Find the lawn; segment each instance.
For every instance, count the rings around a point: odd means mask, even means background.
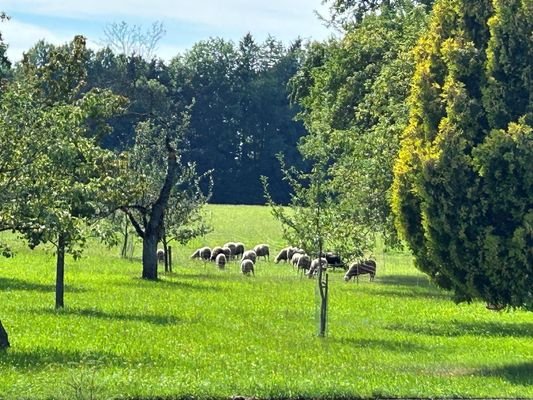
[[[0,317],[10,335],[11,348],[0,356],[0,399],[143,398],[210,397],[227,398],[237,395],[265,398],[308,397],[533,397],[533,313],[518,311],[491,312],[480,303],[455,305],[448,294],[433,287],[424,276],[415,270],[408,254],[377,251],[378,273],[373,283],[365,275],[357,282],[344,283],[341,272],[330,272],[330,301],[327,337],[317,338],[315,281],[300,276],[286,263],[258,262],[255,277],[242,277],[235,262],[222,272],[212,264],[188,258],[196,247],[220,245],[227,241],[243,241],[248,248],[257,243],[269,243],[274,253],[285,245],[278,225],[267,208],[255,206],[210,206],[208,214],[215,231],[185,247],[174,248],[174,270],[155,283],[139,279],[142,267],[138,258],[139,243],[133,260],[120,259],[118,249],[108,249],[94,242],[80,261],[67,260],[65,310],[54,311],[54,254],[50,247],[31,251],[12,240],[18,253],[14,259],[0,259]]]

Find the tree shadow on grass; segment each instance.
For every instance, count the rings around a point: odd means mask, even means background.
[[[172,278],[171,282],[180,282],[180,284],[186,284],[187,281],[193,281],[209,283],[214,283],[218,282],[225,283],[229,282],[234,283],[252,282],[255,280],[255,276],[261,276],[265,279],[271,281],[295,281],[295,279],[301,280],[302,279],[308,280],[306,276],[296,274],[290,275],[281,273],[279,274],[274,274],[270,271],[267,277],[261,272],[271,267],[262,265],[258,268],[256,264],[255,275],[243,275],[240,269],[240,266],[234,266],[228,267],[224,270],[218,270],[213,266],[207,267],[212,269],[210,270],[197,270],[193,273],[182,274],[168,273],[165,276]],[[212,289],[225,291],[229,288],[222,286],[204,286],[205,289]]]
[[[0,277],[0,291],[25,291],[48,292],[55,292],[55,284],[45,284],[22,280],[21,279],[13,278]],[[75,293],[86,292],[87,290],[82,288],[78,288],[67,285],[65,285],[65,292]]]
[[[418,275],[385,275],[381,276],[377,275],[375,281],[385,285],[404,286],[410,287],[414,287],[435,288],[431,283],[427,277]]]
[[[179,274],[171,275],[171,276],[183,283],[186,283],[182,281],[192,280],[205,281],[207,282],[212,281],[221,281],[226,282],[230,280],[242,279],[242,275],[239,269],[239,274],[234,273],[237,271],[223,271],[200,272],[192,274]],[[172,282],[177,282],[175,281],[169,281]]]
[[[533,385],[533,361],[528,362],[505,365],[500,367],[484,368],[478,373],[482,376],[494,377],[498,377],[506,380],[514,384],[527,385]]]
[[[449,299],[452,297],[449,293],[438,288],[430,282],[428,278],[424,276],[400,275],[385,275],[380,277],[376,276],[376,281],[377,285],[372,289],[372,293],[378,295],[408,298],[413,298],[417,297],[422,298],[436,298]]]
[[[451,296],[445,292],[443,292],[427,288],[409,288],[405,287],[401,288],[400,287],[396,289],[391,288],[389,289],[375,289],[371,291],[371,294],[376,295],[388,297],[392,297],[407,298],[411,299],[420,298],[451,299]]]
[[[349,337],[331,338],[328,339],[333,342],[352,347],[356,350],[361,349],[370,349],[374,350],[379,349],[394,352],[425,352],[429,351],[429,348],[423,345],[392,340],[384,339],[376,339],[356,337]]]
[[[109,366],[115,365],[117,366],[125,364],[125,360],[121,357],[106,352],[98,351],[79,351],[75,350],[67,351],[63,351],[56,349],[36,349],[32,351],[20,351],[15,348],[12,348],[6,351],[0,352],[0,366],[8,366],[17,369],[28,370],[41,369],[44,367],[56,364],[63,366],[66,364],[78,365]]]
[[[185,280],[188,276],[181,276],[174,275],[178,278],[166,279],[160,279],[156,281],[151,281],[145,280],[141,278],[136,278],[115,283],[114,284],[118,286],[137,287],[151,285],[155,288],[175,288],[180,290],[203,291],[217,291],[224,290],[223,288],[215,286],[209,286],[201,284],[192,283]]]
[[[201,284],[197,284],[184,280],[185,276],[179,276],[179,278],[170,280],[163,280],[159,282],[163,286],[168,286],[169,288],[188,289],[192,290],[209,291],[220,291],[225,289],[219,286],[212,286]]]
[[[491,337],[516,337],[533,338],[533,323],[509,323],[487,322],[474,322],[452,321],[447,323],[443,322],[433,323],[430,322],[423,325],[389,325],[388,329],[393,330],[397,330],[426,335],[450,337],[468,336]]]
[[[117,312],[108,312],[96,309],[89,308],[75,309],[68,308],[63,310],[41,309],[34,309],[33,312],[37,314],[51,314],[59,316],[65,315],[66,316],[77,316],[89,318],[94,318],[113,321],[121,321],[144,322],[156,325],[172,325],[184,322],[180,319],[171,315],[141,315]]]

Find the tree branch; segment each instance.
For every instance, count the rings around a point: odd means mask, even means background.
[[[138,235],[142,238],[146,237],[145,236],[145,233],[141,226],[130,211],[128,207],[130,206],[125,206],[120,208],[128,217]],[[139,207],[141,206],[137,206],[135,207]],[[140,207],[143,208],[145,207]]]

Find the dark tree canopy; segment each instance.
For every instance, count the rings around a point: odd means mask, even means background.
[[[297,110],[290,107],[286,85],[299,67],[302,51],[299,41],[287,48],[271,37],[259,45],[249,33],[237,44],[217,38],[195,44],[189,51],[173,60],[169,68],[172,81],[170,96],[175,104],[193,104],[190,121],[190,135],[185,139],[188,152],[184,154],[184,159],[195,163],[200,173],[212,170],[214,183],[212,203],[237,203],[256,204],[264,202],[260,180],[260,176],[265,175],[271,178],[274,198],[282,202],[289,201],[290,189],[283,181],[276,154],[282,151],[290,165],[298,165],[302,160],[296,149],[296,143],[305,132],[302,124],[293,120]]]

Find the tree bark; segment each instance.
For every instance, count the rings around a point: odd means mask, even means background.
[[[168,246],[168,251],[166,254],[166,259],[168,263],[168,272],[172,272],[172,247],[170,246]]]
[[[8,335],[0,320],[0,350],[6,349],[6,348],[10,347],[10,342],[9,344]]]
[[[165,235],[164,234],[162,239],[163,249],[165,253],[164,262],[165,272],[169,272],[169,248],[167,240]]]
[[[129,221],[127,217],[127,215],[124,220],[125,220],[124,234],[124,238],[123,245],[121,251],[121,257],[123,258],[127,258],[127,251],[129,236]]]
[[[166,146],[168,154],[167,171],[164,183],[160,191],[159,197],[150,210],[149,219],[144,232],[143,243],[143,269],[142,278],[152,280],[158,280],[157,245],[161,239],[164,229],[164,214],[167,207],[172,189],[176,182],[178,169],[176,150],[172,146],[170,142],[170,137],[166,137]]]
[[[145,236],[143,240],[143,253],[142,257],[143,265],[142,278],[150,280],[157,280],[158,278],[157,244],[158,242],[156,233],[152,233],[147,230],[145,233]]]
[[[66,239],[66,235],[64,232],[60,232],[58,239],[57,252],[56,275],[56,286],[55,307],[56,309],[64,307],[64,272],[65,266],[64,261],[65,255]]]

